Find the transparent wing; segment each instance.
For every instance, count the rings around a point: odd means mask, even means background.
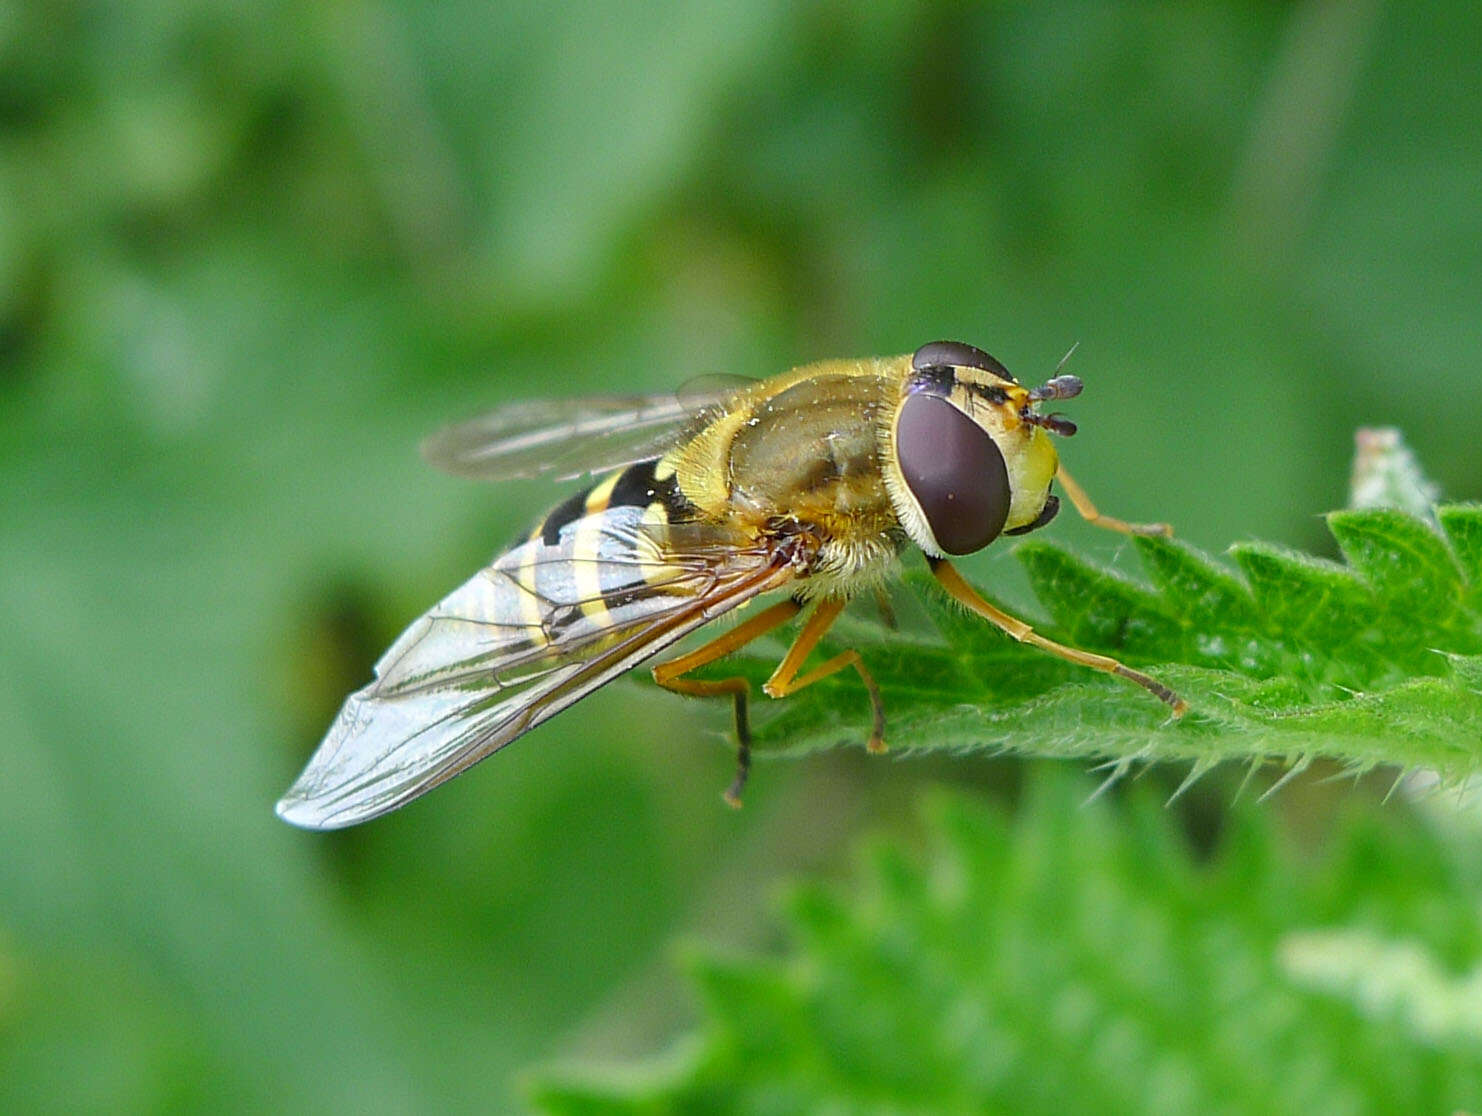
[[[311,830],[341,828],[387,813],[454,776],[625,671],[656,654],[694,629],[760,593],[784,584],[791,576],[778,554],[764,547],[740,548],[714,528],[691,524],[666,529],[662,535],[640,523],[641,508],[619,508],[567,525],[555,546],[536,538],[504,554],[411,625],[376,664],[374,681],[350,697],[302,774],[276,807],[280,818]]]
[[[563,480],[616,468],[657,455],[751,382],[738,377],[708,376],[691,381],[678,394],[529,401],[512,404],[440,431],[423,443],[423,456],[436,467],[456,475],[491,481],[553,474]]]

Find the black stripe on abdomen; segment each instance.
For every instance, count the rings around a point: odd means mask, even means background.
[[[541,540],[548,546],[558,546],[560,532],[563,528],[586,515],[585,504],[588,496],[592,490],[592,486],[575,493],[562,502],[548,514],[540,529]]]
[[[588,487],[570,496],[548,514],[538,531],[542,540],[548,546],[559,545],[561,530],[592,512],[615,507],[646,507],[655,502],[661,503],[671,521],[678,521],[694,511],[693,506],[680,492],[673,474],[661,480],[656,480],[654,474],[659,458],[632,464],[621,471],[603,509],[592,509],[587,506],[591,495],[603,482]]]
[[[694,512],[694,506],[679,492],[676,477],[672,472],[662,480],[656,480],[654,475],[659,458],[634,464],[624,470],[613,489],[608,506],[631,506],[646,507],[656,502],[661,504],[671,522],[682,520]]]

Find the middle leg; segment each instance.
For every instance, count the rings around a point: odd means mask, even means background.
[[[770,697],[779,698],[789,695],[848,667],[853,667],[866,687],[871,703],[873,722],[871,735],[867,743],[868,752],[879,754],[887,750],[884,740],[885,717],[879,688],[857,650],[846,650],[800,676],[799,671],[803,663],[843,610],[846,602],[838,598],[826,598],[816,606],[781,663],[763,686],[764,692]]]

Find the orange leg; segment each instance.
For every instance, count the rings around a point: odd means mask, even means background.
[[[742,793],[749,774],[751,742],[748,711],[751,684],[743,677],[710,680],[690,679],[681,676],[733,652],[791,619],[803,608],[799,601],[791,599],[776,603],[740,625],[691,652],[653,668],[652,675],[657,684],[672,691],[695,696],[732,696],[738,742],[738,771],[723,797],[730,806],[740,807]],[[877,685],[855,650],[845,651],[799,677],[801,665],[843,609],[845,601],[827,600],[816,606],[781,663],[762,688],[770,696],[779,699],[850,666],[858,672],[869,693],[873,714],[873,731],[866,747],[872,752],[885,752],[883,706]]]
[[[1143,673],[1127,667],[1115,659],[1065,646],[1035,632],[1031,626],[997,608],[982,598],[946,559],[930,559],[929,563],[933,573],[949,594],[974,613],[988,620],[1016,640],[1035,646],[1076,664],[1124,678],[1142,687],[1171,707],[1174,717],[1183,716],[1188,704],[1167,687]]]
[[[672,691],[693,696],[732,696],[738,744],[736,776],[724,794],[726,804],[738,808],[741,804],[741,795],[749,773],[751,740],[748,715],[749,681],[742,677],[714,680],[687,679],[681,676],[735,651],[791,619],[801,610],[801,604],[792,598],[777,603],[697,649],[653,668],[652,675],[657,684]]]
[[[1056,476],[1076,510],[1088,523],[1125,534],[1172,537],[1172,527],[1165,523],[1135,524],[1100,513],[1085,491],[1060,464],[1057,468]]]
[[[857,650],[848,650],[837,655],[799,677],[798,672],[805,660],[845,607],[845,600],[831,598],[823,601],[815,608],[783,660],[762,688],[769,696],[775,698],[785,697],[848,667],[855,668],[868,691],[872,707],[873,725],[867,748],[872,754],[885,752],[883,705],[877,684],[863,663]]]

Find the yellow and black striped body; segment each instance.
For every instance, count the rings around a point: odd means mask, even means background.
[[[576,524],[578,541],[589,547],[594,544],[594,536],[600,532],[600,518],[610,510],[636,508],[642,512],[638,521],[658,525],[684,521],[693,517],[695,507],[680,491],[672,470],[661,479],[657,472],[663,459],[650,459],[611,472],[589,488],[575,493],[552,510],[531,533],[531,540],[539,538],[548,546],[557,545],[565,528]]]
[[[547,514],[521,543],[496,559],[494,568],[508,571],[526,592],[516,598],[532,648],[559,641],[573,624],[604,630],[622,626],[642,613],[645,601],[659,594],[690,593],[700,588],[668,559],[683,543],[675,528],[697,522],[698,510],[680,491],[672,471],[661,480],[656,473],[662,459],[654,458],[613,471],[589,487],[572,495]]]

